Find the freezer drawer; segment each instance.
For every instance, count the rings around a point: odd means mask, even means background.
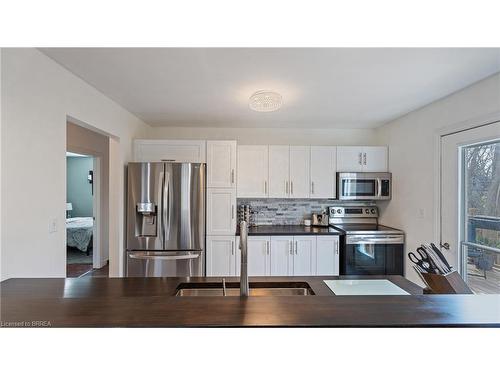
[[[204,276],[205,272],[204,267],[204,251],[127,251],[127,277],[181,277]]]

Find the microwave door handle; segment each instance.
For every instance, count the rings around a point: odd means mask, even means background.
[[[382,182],[381,178],[377,178],[377,197],[381,197],[382,195]]]

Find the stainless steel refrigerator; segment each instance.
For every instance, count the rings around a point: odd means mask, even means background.
[[[204,276],[205,270],[205,225],[206,179],[205,164],[197,163],[155,162],[149,163],[134,162],[128,164],[127,203],[127,272],[127,276],[140,276],[144,277],[167,276],[175,277]]]

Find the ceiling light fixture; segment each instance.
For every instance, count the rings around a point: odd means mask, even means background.
[[[249,100],[249,107],[253,110],[259,112],[270,112],[278,110],[282,104],[282,97],[279,93],[265,90],[261,90],[256,92],[252,94]]]

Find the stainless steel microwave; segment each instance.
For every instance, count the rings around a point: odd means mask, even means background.
[[[342,172],[337,173],[338,189],[338,199],[343,200],[387,200],[391,199],[392,181],[392,177],[391,173],[349,172]]]

